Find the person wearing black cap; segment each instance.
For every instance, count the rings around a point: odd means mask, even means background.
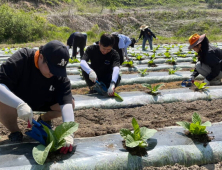
[[[193,34],[193,35],[189,37],[189,42],[190,44],[188,48],[189,50],[193,49],[194,51],[198,53],[198,61],[195,66],[195,69],[191,76],[192,83],[193,81],[194,83],[194,79],[200,74],[205,78],[204,81],[208,87],[208,85],[219,85],[221,84],[222,72],[222,50],[209,44],[209,41],[205,34],[201,35],[197,34]]]
[[[94,92],[94,87],[96,80],[97,80],[104,83],[108,89],[107,93],[109,96],[113,96],[114,94],[115,89],[120,82],[121,78],[119,74],[120,60],[119,54],[113,49],[114,41],[115,41],[113,36],[105,33],[101,37],[98,45],[92,45],[87,48],[81,60],[80,65],[83,71],[83,76],[86,82],[86,83],[89,87],[91,92]],[[91,63],[89,64],[87,63],[90,59]]]
[[[9,140],[13,142],[22,142],[23,136],[17,124],[17,117],[23,119],[31,124],[32,123],[33,111],[47,111],[41,118],[44,121],[49,121],[54,118],[62,116],[64,122],[74,121],[74,113],[73,111],[75,106],[71,91],[71,85],[66,73],[66,66],[69,60],[69,54],[66,46],[59,41],[54,40],[41,47],[37,50],[24,48],[16,52],[1,65],[0,72],[0,121],[11,133],[9,136]],[[73,143],[69,143],[66,151],[71,148]],[[68,140],[71,138],[70,135]]]
[[[74,58],[72,57],[76,58],[77,52],[77,47],[79,47],[80,51],[80,55],[81,59],[84,53],[84,49],[86,45],[87,39],[87,34],[83,32],[82,33],[80,32],[75,32],[71,34],[67,41],[67,45],[69,49],[70,48],[73,47],[72,56],[71,58]]]

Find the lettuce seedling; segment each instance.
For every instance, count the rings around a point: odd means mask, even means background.
[[[195,63],[197,62],[197,57],[195,56],[192,57],[192,62]]]
[[[126,65],[128,67],[133,67],[134,65],[133,66],[133,61],[132,60],[130,61],[125,61],[121,64],[124,65]]]
[[[172,64],[176,64],[177,59],[175,58],[177,57],[172,57],[169,59],[165,61]]]
[[[159,48],[153,48],[153,53],[156,53],[156,50]]]
[[[149,59],[148,64],[149,66],[154,65],[155,65],[154,59],[156,58],[154,58],[150,60]]]
[[[132,119],[132,124],[134,131],[135,132],[131,132],[130,130],[122,128],[120,131],[120,134],[124,139],[127,147],[133,148],[137,147],[144,148],[148,146],[147,139],[148,139],[154,135],[157,131],[158,130],[153,129],[149,129],[145,127],[142,127],[140,128],[135,118]]]
[[[182,69],[180,68],[176,68],[174,69],[168,69],[169,76],[170,75],[177,73],[175,72]]]
[[[188,55],[186,54],[179,54],[178,57],[182,57],[184,58]]]
[[[79,63],[81,62],[77,59],[76,58],[72,59],[70,57],[69,62],[70,63],[72,64],[73,63]]]
[[[129,54],[131,54],[131,56],[135,57],[137,54],[134,52]]]
[[[141,69],[139,70],[138,70],[141,76],[142,77],[143,77],[148,74],[147,71],[146,73],[147,69]]]
[[[200,115],[197,113],[195,111],[192,117],[192,123],[189,123],[184,121],[180,122],[175,122],[179,125],[188,130],[189,130],[190,133],[194,135],[196,135],[207,134],[206,127],[207,126],[211,126],[211,122],[208,121],[202,124],[202,121]]]
[[[136,59],[138,60],[142,60],[142,58],[143,56],[139,54],[140,55],[136,55]]]
[[[49,152],[52,152],[57,150],[64,146],[65,142],[66,142],[64,138],[69,135],[73,134],[78,128],[79,124],[75,122],[65,122],[60,125],[56,127],[55,131],[54,131],[50,129],[46,126],[42,124],[43,127],[45,132],[47,133],[46,145],[45,146],[41,144],[36,147],[33,148],[32,152],[34,159],[38,164],[43,165],[47,157]]]
[[[204,86],[207,84],[205,83],[194,82],[194,83],[198,90],[205,90],[209,88],[209,87]]]
[[[171,58],[171,56],[169,52],[165,52],[164,54],[166,58]]]
[[[160,87],[164,86],[164,84],[159,84],[155,86],[152,87],[151,84],[142,84],[142,86],[148,88],[149,89],[151,94],[154,95],[156,95],[160,92],[158,91]]]
[[[120,95],[115,92],[114,91],[114,96],[118,98],[119,99],[121,100],[119,101],[123,101],[123,99]]]
[[[144,53],[144,55],[148,57],[149,55],[149,53]]]
[[[151,55],[151,59],[154,59],[156,57],[155,54],[155,53]]]

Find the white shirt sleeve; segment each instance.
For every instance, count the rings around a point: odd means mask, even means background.
[[[92,69],[91,69],[85,60],[81,60],[80,65],[83,70],[88,74],[89,74]]]
[[[1,102],[13,108],[17,108],[19,104],[24,103],[26,103],[23,100],[18,97],[8,89],[8,87],[4,84],[0,84],[0,102]]]
[[[119,76],[119,69],[121,69],[117,66],[116,65],[113,69],[112,77],[112,81],[114,81],[116,83]]]
[[[73,109],[72,104],[66,104],[64,105],[60,105],[60,110],[61,108],[63,122],[74,122],[74,113]]]

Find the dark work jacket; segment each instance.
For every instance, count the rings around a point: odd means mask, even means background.
[[[222,56],[222,50],[216,47],[210,46],[209,45],[209,49],[206,55],[204,60],[202,61],[201,62],[207,65],[211,68],[211,70],[210,74],[206,76],[206,79],[209,81],[213,80],[213,79],[219,75],[220,71],[222,71],[222,62],[221,64]],[[195,77],[199,75],[198,70],[197,72],[196,68],[191,76],[194,76]],[[198,60],[200,61],[199,58]]]
[[[145,37],[152,38],[152,37],[156,38],[155,34],[148,28],[147,28],[143,31],[142,29],[140,33],[139,40],[142,36],[144,38]]]

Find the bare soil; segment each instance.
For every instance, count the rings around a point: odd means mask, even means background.
[[[136,118],[141,128],[144,126],[153,129],[162,128],[168,126],[175,126],[177,121],[184,121],[191,122],[192,113],[196,112],[200,114],[203,122],[208,121],[213,123],[222,121],[222,116],[221,114],[222,110],[221,106],[222,102],[222,99],[218,99],[209,101],[201,100],[190,102],[179,102],[159,104],[148,104],[144,106],[131,108],[107,109],[93,108],[82,110],[75,110],[75,121],[79,123],[79,129],[76,131],[75,136],[77,138],[98,136],[107,134],[118,133],[121,128],[126,128],[132,130],[131,122],[133,117]],[[144,91],[147,89],[139,84],[133,85],[126,85],[117,87],[116,92],[128,91]],[[10,143],[7,136],[11,133],[0,123],[0,145]],[[165,89],[182,88],[180,85],[181,82],[173,82],[169,83],[163,83],[166,85],[160,88]],[[23,133],[28,130],[27,123],[19,119],[18,118],[18,123],[19,127]],[[72,92],[74,94],[86,94],[89,92],[88,88],[73,89]],[[179,165],[173,166],[165,166],[158,169],[180,169],[185,168]],[[62,123],[62,118],[57,118],[53,120],[54,127]],[[24,134],[24,143],[32,140]],[[191,169],[202,169],[205,167],[193,166]],[[217,167],[221,167],[221,163],[211,165]],[[158,168],[151,167],[147,168],[144,168],[144,170],[152,169],[156,169]],[[39,115],[34,115],[36,121]]]

